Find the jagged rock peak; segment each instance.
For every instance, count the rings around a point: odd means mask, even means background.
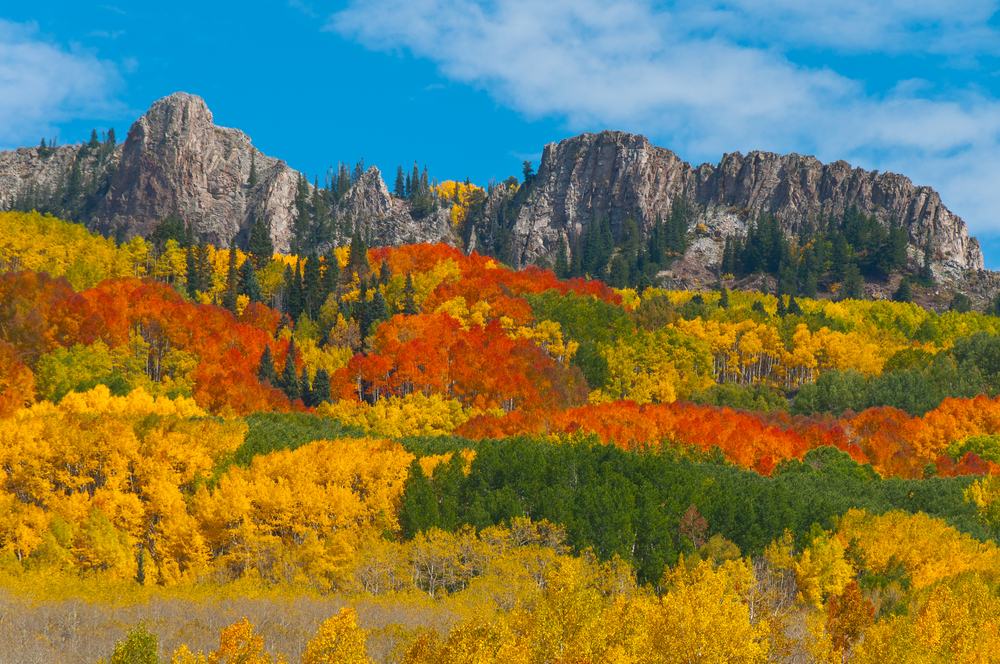
[[[668,215],[674,198],[680,195],[706,211],[701,219],[710,235],[745,231],[747,222],[762,213],[775,212],[788,234],[793,234],[820,215],[839,214],[852,205],[886,223],[895,216],[908,231],[914,250],[930,242],[937,262],[953,270],[983,269],[983,257],[977,240],[970,238],[964,222],[945,207],[934,189],[914,185],[907,177],[898,174],[869,172],[840,161],[825,165],[812,156],[758,152],[726,154],[718,165],[704,164],[692,166],[667,149],[654,146],[644,136],[615,131],[582,134],[545,147],[532,192],[514,227],[520,249],[517,262],[524,266],[543,256],[551,260],[562,237],[573,237],[589,229],[591,216],[607,215],[616,236],[629,214],[646,230],[658,215]]]
[[[89,225],[108,234],[122,227],[127,235],[148,234],[159,220],[175,211],[191,224],[199,235],[223,247],[235,236],[246,231],[255,214],[262,215],[270,227],[276,248],[287,251],[294,218],[292,212],[298,174],[280,160],[268,157],[253,148],[250,138],[240,130],[215,126],[211,112],[202,98],[181,91],[154,102],[148,111],[133,124],[123,145],[121,161],[108,192]],[[253,189],[248,185],[252,159],[259,177]]]
[[[378,168],[371,165],[352,186],[345,195],[341,204],[344,209],[352,212],[358,220],[367,219],[380,219],[392,214],[392,198]]]

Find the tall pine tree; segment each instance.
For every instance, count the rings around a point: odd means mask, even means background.
[[[271,352],[270,345],[267,344],[259,362],[257,376],[260,381],[269,383],[273,387],[278,387],[277,375]]]
[[[316,406],[322,403],[331,401],[331,380],[329,374],[323,367],[318,368],[314,377],[312,389],[312,398]]]
[[[255,221],[251,227],[248,242],[248,252],[256,270],[263,270],[273,258],[274,252],[274,248],[269,231],[260,216],[255,214]]]
[[[198,269],[197,258],[197,248],[189,246],[186,251],[186,289],[189,297],[194,298],[197,292],[203,289]]]
[[[250,302],[260,303],[263,302],[263,297],[253,264],[252,260],[246,259],[240,267],[238,283],[237,289],[239,294],[247,297]]]
[[[314,401],[313,392],[308,373],[307,368],[303,363],[300,378],[300,397],[306,407],[313,407],[317,405]]]
[[[222,300],[222,306],[233,313],[237,314],[238,290],[238,269],[237,265],[238,259],[235,238],[230,241],[229,256],[229,261],[227,275],[226,286]]]
[[[321,278],[321,269],[319,257],[313,251],[306,259],[303,274],[303,291],[304,299],[303,306],[308,316],[313,320],[317,319],[319,310],[323,303],[322,301],[323,286]]]
[[[320,304],[321,308],[330,295],[336,293],[340,280],[340,269],[339,262],[335,253],[331,250],[322,258],[322,303]]]
[[[403,292],[403,303],[401,312],[405,315],[414,315],[420,312],[419,311],[415,302],[415,291],[412,274],[408,271]]]
[[[394,189],[394,193],[396,197],[401,199],[406,197],[406,188],[403,169],[402,166],[398,166]]]
[[[286,353],[285,361],[282,373],[279,380],[281,389],[292,402],[301,397],[301,387],[299,377],[296,370],[296,364],[297,352],[295,347],[294,336],[289,341],[288,349]]]
[[[558,278],[565,279],[569,276],[569,267],[566,242],[565,237],[561,237],[559,248],[557,252],[555,266],[555,273]]]
[[[252,149],[251,156],[251,161],[249,174],[248,181],[248,188],[252,189],[257,185],[258,178],[255,161],[255,152],[257,151]]]

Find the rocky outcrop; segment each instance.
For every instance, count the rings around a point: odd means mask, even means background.
[[[458,239],[454,236],[447,209],[440,209],[416,220],[411,216],[409,202],[392,198],[378,168],[372,166],[353,184],[337,207],[337,216],[345,220],[374,246],[399,246],[405,244],[428,242],[443,242],[455,245]]]
[[[204,99],[180,91],[157,101],[133,124],[123,144],[101,154],[108,181],[85,202],[68,209],[52,205],[54,192],[64,186],[75,161],[83,165],[84,180],[90,181],[95,159],[81,160],[88,150],[82,146],[67,146],[43,152],[36,148],[22,148],[14,152],[0,152],[0,208],[10,208],[24,192],[42,191],[49,208],[64,213],[102,233],[119,237],[148,236],[158,222],[174,212],[191,225],[196,235],[218,246],[226,246],[234,236],[244,240],[253,221],[260,217],[269,226],[275,248],[282,252],[290,252],[297,214],[295,203],[300,175],[281,160],[265,155],[253,147],[250,137],[240,130],[216,126]],[[351,233],[358,230],[372,246],[398,245],[410,242],[455,242],[447,211],[438,211],[420,219],[412,219],[407,202],[393,200],[377,168],[371,167],[353,184],[340,202],[327,211],[338,231],[333,235],[335,243],[349,242]],[[250,182],[251,163],[257,172],[253,187]]]
[[[932,188],[916,186],[906,177],[895,174],[864,171],[841,161],[826,165],[809,156],[755,152],[726,154],[719,165],[690,166],[669,150],[651,145],[645,137],[608,130],[599,134],[585,134],[546,146],[533,187],[515,224],[519,253],[516,257],[519,265],[528,265],[543,257],[551,261],[562,237],[572,238],[587,230],[592,216],[608,215],[615,236],[630,214],[644,230],[660,215],[668,216],[674,197],[682,196],[705,211],[698,221],[712,237],[741,232],[760,213],[774,212],[790,235],[820,215],[838,214],[854,204],[866,214],[875,214],[884,224],[896,217],[908,231],[914,251],[930,242],[941,268],[959,271],[983,269],[983,258],[978,242],[969,236],[964,222],[944,206]]]
[[[90,195],[104,195],[103,181],[106,175],[113,171],[121,156],[121,146],[100,146],[91,149],[80,144],[43,149],[36,147],[0,152],[0,209],[9,209],[20,203],[19,198],[28,198],[33,202],[67,195],[65,189],[75,164],[79,171],[79,198],[86,198]]]
[[[121,160],[107,194],[89,221],[91,227],[107,234],[120,227],[126,229],[126,235],[148,235],[159,220],[176,212],[210,243],[225,246],[232,237],[248,227],[254,214],[263,214],[270,225],[276,247],[287,249],[294,219],[292,211],[298,177],[283,161],[265,155],[254,149],[248,136],[239,130],[215,126],[210,109],[200,97],[179,92],[154,103],[147,112],[133,124],[123,145]],[[252,156],[255,163],[258,181],[252,189],[249,185]]]
[[[692,165],[638,135],[609,131],[585,134],[546,146],[534,183],[516,191],[501,184],[492,189],[484,217],[490,227],[479,229],[495,245],[502,245],[516,266],[530,265],[543,257],[551,263],[563,237],[571,241],[588,230],[592,219],[608,216],[615,238],[630,214],[644,231],[660,216],[667,216],[678,195],[697,205],[701,216],[691,224],[699,229],[687,259],[704,267],[719,262],[722,236],[740,233],[761,213],[775,212],[790,236],[820,215],[839,214],[851,204],[887,223],[896,217],[908,231],[914,258],[930,243],[938,271],[954,277],[983,268],[982,252],[960,219],[949,211],[932,188],[915,186],[906,176],[858,170],[841,161],[825,165],[813,157],[759,152],[726,154],[719,164]],[[223,247],[235,236],[243,238],[254,219],[261,218],[269,225],[276,250],[286,252],[291,248],[297,212],[295,203],[300,175],[281,160],[259,153],[243,131],[215,126],[211,112],[200,97],[180,92],[159,100],[132,126],[124,143],[116,147],[66,146],[54,149],[24,148],[0,154],[0,209],[31,192],[58,214],[64,214],[106,234],[121,237],[149,234],[158,221],[176,211],[200,237]],[[351,232],[359,231],[372,246],[441,241],[460,245],[445,207],[414,219],[408,202],[392,198],[378,169],[370,167],[328,211],[336,244],[350,241]],[[61,194],[73,165],[85,186],[74,203]],[[469,250],[481,240],[466,228]],[[258,176],[253,187],[249,184],[252,159]],[[502,207],[505,221],[496,223]]]

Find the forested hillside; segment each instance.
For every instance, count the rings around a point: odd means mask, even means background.
[[[359,233],[344,247],[299,256],[277,254],[261,222],[240,246],[215,247],[198,240],[177,216],[164,218],[148,237],[117,244],[52,216],[0,213],[0,638],[15,659],[145,661],[462,662],[622,661],[799,662],[988,661],[1000,640],[1000,397],[1000,318],[958,306],[940,315],[908,302],[809,298],[808,284],[841,278],[842,261],[817,253],[850,245],[849,273],[890,269],[900,241],[859,214],[817,230],[795,256],[814,255],[816,271],[795,272],[786,261],[794,247],[749,238],[725,251],[735,272],[774,268],[779,281],[796,281],[775,294],[718,289],[705,293],[665,290],[618,277],[684,239],[668,219],[650,242],[608,248],[606,284],[570,262],[516,271],[490,256],[431,243],[369,249]],[[488,195],[470,183],[443,182],[433,196],[451,201],[450,222],[463,230]],[[413,184],[400,169],[397,186],[412,198]]]

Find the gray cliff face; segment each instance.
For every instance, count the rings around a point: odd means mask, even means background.
[[[453,233],[447,209],[441,209],[420,219],[415,219],[411,216],[409,203],[392,197],[378,169],[372,166],[352,185],[338,205],[337,217],[350,221],[350,225],[364,237],[372,239],[372,246],[399,246],[405,244],[429,242],[433,243],[442,242],[454,244],[458,241]]]
[[[853,169],[843,160],[825,165],[812,157],[759,152],[726,154],[720,164],[689,165],[669,150],[653,146],[643,136],[607,131],[597,134],[585,134],[546,146],[533,186],[510,193],[503,184],[494,188],[485,206],[485,219],[494,219],[502,207],[516,215],[509,237],[514,265],[523,267],[543,258],[552,261],[563,237],[570,248],[595,217],[608,216],[615,237],[630,214],[645,232],[658,216],[668,216],[675,197],[682,196],[702,211],[690,230],[701,224],[685,260],[704,267],[718,262],[724,235],[742,233],[760,213],[775,212],[790,235],[821,214],[838,214],[853,205],[887,223],[896,217],[910,233],[911,255],[918,260],[928,242],[933,249],[937,273],[954,278],[983,268],[982,252],[962,220],[949,211],[930,187],[918,187],[901,175]],[[243,131],[215,126],[211,112],[200,97],[180,92],[155,102],[130,130],[124,144],[95,149],[77,145],[46,150],[26,148],[0,153],[0,209],[10,208],[15,200],[48,201],[49,209],[106,234],[121,237],[150,234],[158,221],[176,211],[200,237],[223,247],[235,236],[243,240],[255,218],[269,224],[276,251],[291,250],[296,218],[295,198],[300,175],[280,160],[258,152]],[[350,234],[359,231],[372,247],[419,242],[445,242],[476,249],[477,233],[458,239],[444,207],[415,219],[408,201],[392,198],[378,169],[371,167],[329,211],[336,244],[350,242]],[[82,183],[77,201],[54,206],[75,164]],[[256,185],[249,185],[252,158],[258,175]],[[477,229],[496,239],[495,228]]]
[[[241,131],[213,125],[211,112],[200,97],[179,92],[157,101],[131,128],[123,145],[120,163],[107,193],[89,223],[91,227],[107,234],[120,227],[126,229],[126,236],[150,234],[157,222],[175,211],[209,242],[222,246],[250,224],[254,213],[263,214],[270,225],[276,248],[287,250],[294,218],[292,212],[298,175],[282,161],[255,151],[248,136]],[[251,190],[249,183],[252,153],[258,176],[257,185]]]
[[[44,152],[39,147],[19,148],[14,151],[0,151],[0,209],[10,209],[19,195],[25,195],[31,188],[37,192],[53,192],[65,182],[74,164],[78,163],[82,182],[90,182],[94,176],[96,170],[103,174],[103,166],[108,163],[116,164],[120,158],[122,146],[118,146],[102,159],[96,154],[80,145],[69,145],[50,149]]]
[[[124,143],[102,157],[107,186],[98,190],[86,204],[64,213],[94,230],[119,237],[148,236],[160,220],[175,212],[192,226],[196,235],[218,246],[226,246],[234,236],[244,241],[253,222],[259,217],[269,226],[276,251],[290,252],[295,227],[297,186],[300,175],[281,160],[265,155],[253,147],[250,138],[240,130],[215,126],[211,112],[202,98],[179,91],[154,103],[147,112],[133,124]],[[416,220],[410,216],[408,202],[393,200],[377,168],[372,167],[348,190],[343,199],[329,212],[335,224],[349,232],[337,234],[335,243],[350,242],[350,232],[359,231],[373,246],[400,245],[409,242],[455,242],[446,209]],[[22,148],[12,152],[0,152],[0,209],[8,208],[27,191],[54,192],[66,179],[75,162],[79,162],[84,181],[88,180],[97,164],[81,145],[61,147],[44,154],[37,148]],[[253,188],[249,182],[252,161],[258,177]]]
[[[867,214],[874,214],[885,224],[895,215],[908,231],[914,249],[930,242],[941,268],[957,272],[984,268],[979,242],[969,237],[965,223],[943,205],[938,194],[929,187],[916,187],[906,176],[853,169],[843,160],[826,165],[809,156],[752,152],[745,156],[738,153],[726,155],[720,164],[691,166],[666,149],[652,146],[645,137],[607,130],[599,134],[585,134],[546,146],[533,188],[515,224],[520,265],[530,264],[541,257],[552,259],[562,237],[572,238],[589,228],[592,211],[609,217],[615,235],[630,213],[642,229],[648,229],[658,215],[667,216],[675,196],[682,196],[706,210],[697,223],[704,223],[710,236],[745,231],[747,222],[761,213],[775,212],[790,235],[821,214],[837,214],[854,205]]]

